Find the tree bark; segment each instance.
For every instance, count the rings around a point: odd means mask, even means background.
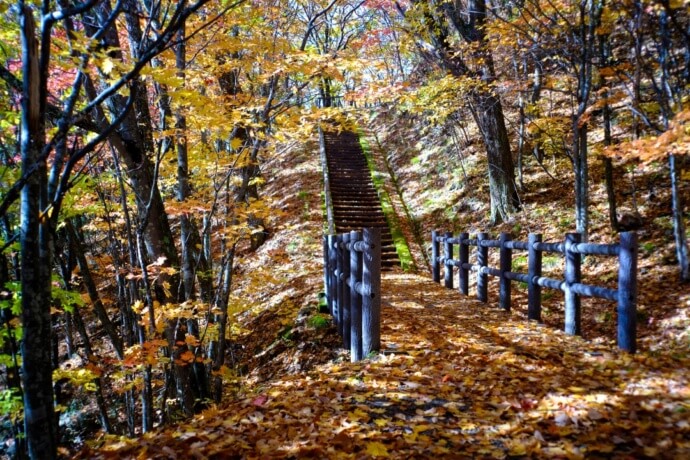
[[[57,457],[57,428],[53,403],[51,348],[50,347],[52,334],[50,308],[51,304],[51,255],[49,218],[41,212],[47,208],[47,171],[45,162],[41,157],[45,141],[45,125],[47,66],[50,49],[41,49],[42,56],[39,63],[39,50],[32,8],[20,2],[23,78],[20,151],[22,159],[22,173],[29,176],[21,192],[20,204],[21,228],[21,263],[22,315],[23,339],[21,344],[22,364],[22,382],[24,390],[24,420],[26,440],[29,457],[33,459],[51,459]],[[28,174],[33,168],[37,168],[36,172]]]
[[[510,215],[517,211],[519,202],[517,194],[514,172],[514,165],[511,152],[501,104],[499,98],[490,93],[481,93],[474,96],[474,103],[472,111],[480,129],[487,154],[490,196],[491,204],[491,223],[496,224],[508,220]]]

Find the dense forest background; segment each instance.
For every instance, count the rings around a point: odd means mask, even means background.
[[[575,229],[596,243],[614,241],[619,230],[639,230],[644,279],[655,281],[641,295],[643,334],[662,341],[684,340],[681,326],[669,337],[665,321],[687,310],[684,287],[664,297],[689,280],[687,224],[690,55],[690,18],[686,1],[527,0],[518,2],[466,1],[228,1],[44,0],[0,4],[0,292],[3,437],[10,456],[38,458],[55,457],[68,429],[132,436],[187,419],[207,407],[234,398],[251,370],[247,336],[260,356],[262,335],[287,334],[301,303],[311,302],[319,288],[317,259],[323,229],[317,170],[305,158],[318,159],[317,129],[358,129],[366,138],[377,170],[385,174],[393,209],[417,270],[427,270],[426,240],[431,229],[511,231],[515,237],[537,230],[557,239]],[[610,317],[592,315],[592,337],[611,332]],[[288,304],[292,307],[265,318],[256,312]],[[89,424],[69,419],[78,412],[95,416]],[[276,290],[289,292],[289,299],[271,296]]]

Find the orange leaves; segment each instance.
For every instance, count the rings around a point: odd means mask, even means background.
[[[129,348],[125,352],[125,358],[122,362],[122,365],[126,367],[137,367],[144,364],[151,365],[161,364],[159,352],[160,348],[168,345],[167,341],[161,339],[145,341],[142,345],[135,345]]]
[[[192,351],[188,350],[186,350],[178,356],[174,361],[176,365],[187,365],[193,363],[195,360],[195,355]]]
[[[673,154],[682,156],[690,154],[690,110],[683,110],[671,121],[667,130],[657,137],[653,136],[644,138],[610,147],[605,150],[605,154],[612,156],[619,156],[625,159],[636,159],[644,163],[648,163],[665,159],[669,154]]]

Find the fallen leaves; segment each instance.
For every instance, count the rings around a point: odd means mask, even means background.
[[[690,450],[688,354],[620,355],[606,344],[592,343],[513,318],[499,310],[466,299],[414,275],[389,274],[384,277],[384,292],[388,292],[388,305],[383,309],[383,348],[391,350],[362,363],[332,362],[305,374],[289,375],[263,384],[261,392],[200,415],[179,432],[161,431],[131,443],[108,444],[105,448],[84,455],[103,458],[159,457],[170,457],[170,449],[180,455],[192,446],[199,458],[216,456],[248,458],[403,458],[464,457],[509,458],[655,457],[680,458]],[[421,292],[438,307],[422,310],[409,306],[407,296]]]

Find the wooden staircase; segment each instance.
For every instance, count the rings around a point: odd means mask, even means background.
[[[355,230],[360,231],[365,227],[381,228],[382,236],[382,269],[389,269],[400,264],[389,227],[382,209],[380,201],[372,180],[365,156],[360,145],[358,135],[352,132],[344,132],[338,133],[324,132],[326,158],[328,170],[335,228],[336,233],[343,233]]]

